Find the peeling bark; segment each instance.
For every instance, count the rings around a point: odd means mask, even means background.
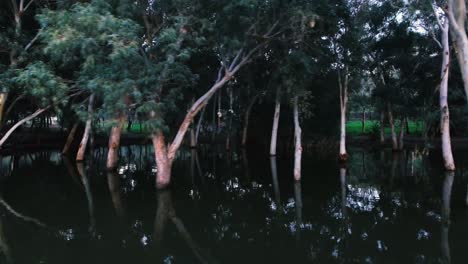
[[[112,127],[111,132],[109,139],[108,149],[108,153],[106,166],[108,170],[112,170],[116,168],[118,164],[118,154],[122,129],[125,122],[125,117],[121,116],[118,121],[117,125]]]

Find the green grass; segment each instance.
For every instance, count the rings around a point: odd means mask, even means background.
[[[358,121],[348,121],[346,125],[347,134],[350,135],[355,135],[372,134],[378,128],[380,122],[376,120],[370,120],[366,121],[365,130],[363,134],[362,131],[362,124],[360,120],[356,120]],[[422,121],[409,121],[409,130],[411,134],[420,134],[422,133],[423,125]],[[400,132],[400,123],[398,120],[395,125],[397,133],[399,130]],[[385,132],[386,134],[390,134],[390,129],[386,123]]]

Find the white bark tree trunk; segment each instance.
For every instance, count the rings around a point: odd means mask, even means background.
[[[301,180],[301,169],[302,149],[301,130],[299,118],[298,101],[298,96],[296,95],[293,100],[293,114],[294,118],[295,134],[295,149],[294,170],[294,178],[297,182]]]
[[[340,102],[340,137],[339,156],[339,160],[343,162],[347,160],[346,139],[346,118],[348,99],[348,69],[345,65],[344,74],[344,79],[342,79],[341,73],[342,72],[338,71],[339,93],[340,92],[339,96]]]
[[[280,95],[281,91],[280,90],[280,86],[278,86],[276,93],[275,107],[272,130],[270,148],[270,153],[271,157],[276,155],[277,147],[277,137],[279,122],[280,113],[281,105]]]
[[[5,105],[7,100],[8,94],[7,92],[1,92],[0,95],[0,124],[4,122],[3,121],[4,115],[3,117],[4,109]]]
[[[32,114],[23,119],[18,122],[11,128],[7,132],[1,139],[0,142],[0,148],[2,147],[5,142],[11,135],[16,129],[28,121],[32,120],[33,119],[51,107],[47,107],[38,110]]]
[[[440,126],[442,146],[442,153],[444,164],[445,169],[449,171],[455,170],[455,165],[454,161],[451,147],[450,126],[450,122],[448,102],[448,79],[450,59],[449,32],[449,21],[443,21],[445,22],[440,21],[441,31],[441,39],[442,49],[443,47],[442,54],[441,81],[439,92],[440,112],[441,110],[440,122]]]
[[[96,94],[92,93],[89,99],[88,106],[87,112],[88,110],[88,118],[86,122],[84,133],[81,141],[79,147],[76,158],[76,161],[82,161],[84,160],[84,156],[86,149],[88,141],[92,126],[92,121],[93,107],[95,95]]]
[[[452,31],[455,38],[456,46],[458,52],[457,56],[461,72],[464,85],[465,94],[468,101],[468,38],[465,30],[466,12],[466,5],[465,0],[448,0],[447,15],[448,15]]]

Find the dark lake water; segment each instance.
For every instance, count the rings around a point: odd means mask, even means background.
[[[302,183],[294,182],[292,172],[292,155],[272,159],[264,153],[240,151],[228,152],[209,149],[180,151],[173,173],[173,188],[157,193],[154,188],[155,168],[151,146],[122,147],[119,171],[109,174],[105,169],[105,150],[98,149],[83,165],[62,158],[59,152],[49,151],[0,157],[0,263],[354,263],[467,263],[468,255],[467,161],[465,152],[456,153],[458,170],[450,175],[441,170],[440,153],[411,149],[398,154],[387,151],[352,148],[347,168],[340,168],[335,159],[322,157],[318,154],[304,153]]]

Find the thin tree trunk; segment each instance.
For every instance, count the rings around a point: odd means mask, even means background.
[[[4,115],[3,117],[4,109],[5,105],[7,100],[8,94],[7,92],[1,92],[0,95],[0,124],[4,122],[3,121]]]
[[[405,123],[406,117],[402,117],[400,121],[400,128],[398,142],[398,148],[399,150],[403,150],[404,146],[404,142],[405,128]]]
[[[87,112],[88,110],[88,118],[86,122],[84,133],[81,141],[79,147],[76,158],[76,161],[82,161],[84,160],[84,156],[86,149],[90,133],[92,128],[92,123],[93,107],[95,95],[96,94],[92,93],[89,99],[88,106]]]
[[[347,89],[348,91],[348,71],[346,65],[344,72],[344,80],[342,80],[340,71],[338,71],[338,77],[340,96],[339,94],[340,104],[340,142],[339,157],[340,161],[347,161],[346,140],[346,117],[348,98]]]
[[[247,142],[248,130],[250,115],[252,108],[256,101],[259,97],[259,94],[257,94],[251,101],[248,106],[245,113],[244,120],[244,125],[243,129],[241,145],[244,146],[246,146]]]
[[[390,104],[387,104],[387,109],[388,119],[391,131],[392,149],[394,150],[398,150],[398,144],[396,132],[395,127],[392,110]]]
[[[277,137],[279,121],[281,104],[280,95],[280,87],[279,85],[276,92],[275,109],[272,130],[270,148],[270,155],[274,156],[276,155],[277,147]]]
[[[383,110],[382,110],[380,114],[380,143],[383,144],[385,143],[385,122],[384,124],[385,118],[385,114]]]
[[[366,124],[365,126],[366,120],[366,111],[367,110],[363,109],[362,114],[362,118],[361,122],[362,121],[361,131],[364,135],[365,132],[365,130]]]
[[[35,112],[34,113],[19,121],[11,128],[7,132],[1,139],[0,142],[0,148],[2,147],[5,142],[11,135],[16,129],[25,123],[33,119],[51,107],[47,107],[45,108],[39,109]]]
[[[118,164],[118,154],[120,143],[122,128],[125,122],[125,117],[121,116],[118,121],[117,125],[112,127],[111,132],[109,139],[108,149],[108,153],[106,166],[108,170],[112,170],[116,168]]]
[[[450,128],[450,120],[448,102],[448,79],[450,59],[449,32],[449,24],[447,20],[443,24],[441,29],[442,33],[442,48],[443,46],[442,55],[441,82],[439,92],[440,112],[441,110],[440,122],[440,126],[442,146],[442,153],[444,164],[445,169],[449,171],[455,170],[455,165],[452,153],[451,145]]]
[[[302,151],[301,130],[299,118],[298,101],[298,96],[296,96],[295,95],[293,104],[294,104],[293,108],[294,108],[293,114],[294,118],[295,134],[295,150],[294,169],[294,179],[297,181],[301,180],[301,165]]]
[[[62,154],[67,154],[70,147],[75,137],[76,132],[79,124],[78,120],[77,123],[76,121],[70,131],[63,149],[62,152]]]

